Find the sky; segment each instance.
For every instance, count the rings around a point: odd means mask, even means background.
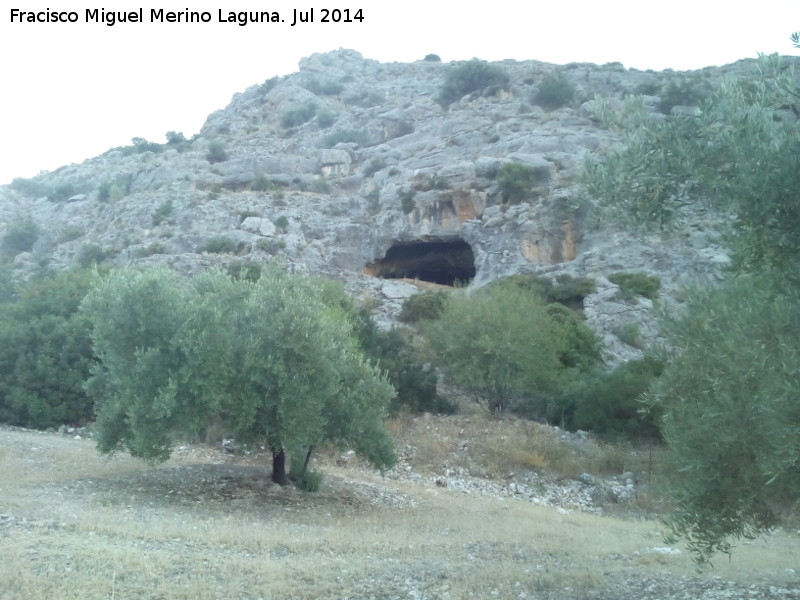
[[[233,95],[274,76],[297,72],[300,58],[345,47],[382,62],[411,62],[434,52],[445,62],[478,58],[486,60],[538,60],[557,64],[622,62],[627,68],[689,70],[756,57],[759,52],[796,55],[788,36],[800,28],[800,0],[726,3],[707,0],[656,2],[620,0],[552,0],[521,2],[506,0],[468,4],[461,2],[353,0],[349,3],[228,0],[185,0],[182,5],[164,0],[114,1],[113,11],[142,11],[143,22],[117,23],[87,22],[87,11],[104,8],[93,0],[36,2],[13,0],[0,13],[0,184],[96,156],[112,147],[130,144],[134,136],[163,144],[167,131],[180,131],[188,137],[198,132],[209,113],[227,106]],[[11,16],[15,6],[20,11],[73,12],[77,22],[27,22]],[[170,12],[208,11],[208,23],[151,22],[151,10]],[[238,24],[227,16],[230,11],[275,11],[284,22]],[[323,10],[348,7],[353,18],[360,9],[363,21],[322,23]],[[315,22],[292,25],[295,10],[305,14],[313,8]]]

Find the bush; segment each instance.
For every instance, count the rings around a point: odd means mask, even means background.
[[[680,81],[672,80],[661,90],[660,97],[659,110],[665,114],[669,114],[674,106],[698,106],[710,93],[703,89],[701,83],[695,78],[691,78],[687,79],[681,78]]]
[[[285,232],[289,226],[289,220],[285,215],[281,215],[274,221],[274,225],[279,229]]]
[[[295,479],[293,479],[298,488],[303,491],[312,493],[319,491],[323,480],[323,473],[316,471],[310,471],[306,470],[302,475]],[[292,478],[291,473],[289,478]]]
[[[367,142],[367,136],[365,132],[361,130],[355,130],[351,129],[345,130],[340,129],[332,132],[324,137],[322,141],[322,148],[331,148],[335,146],[339,143],[355,143],[359,145],[365,145]]]
[[[238,250],[237,245],[233,240],[223,236],[219,236],[209,239],[200,250],[200,252],[204,252],[221,254],[226,253],[234,253]]]
[[[407,338],[397,329],[386,331],[379,330],[365,309],[355,313],[356,335],[366,356],[382,370],[397,391],[397,395],[392,401],[389,408],[392,413],[407,411],[414,413],[428,412],[438,414],[451,414],[456,411],[456,406],[437,392],[438,377],[433,369],[418,362],[416,353]]]
[[[256,264],[247,264],[240,261],[234,261],[229,264],[227,268],[227,273],[235,280],[244,280],[254,282],[258,281],[260,279],[262,271],[260,266]]]
[[[33,220],[29,219],[22,220],[11,222],[3,235],[2,242],[2,247],[3,255],[8,258],[24,252],[28,252],[32,250],[34,244],[38,238],[40,233],[40,229]]]
[[[166,254],[166,247],[162,244],[157,242],[153,242],[147,246],[140,248],[136,250],[135,255],[138,258],[145,258],[153,255],[162,254]]]
[[[538,90],[533,98],[533,102],[546,108],[553,109],[559,108],[564,106],[571,102],[575,93],[575,89],[572,83],[561,73],[552,73],[545,76],[542,80]]]
[[[551,278],[532,274],[519,274],[507,277],[497,281],[493,285],[511,285],[523,289],[549,303],[558,303],[572,309],[578,310],[582,308],[584,298],[595,292],[596,288],[595,280],[591,278],[573,277],[567,274],[558,275],[554,282]]]
[[[28,197],[35,198],[43,197],[48,195],[49,187],[37,178],[26,179],[28,178],[16,178],[11,181],[10,187],[21,194]]]
[[[322,129],[329,127],[336,121],[337,117],[336,113],[330,110],[326,109],[322,109],[317,112],[316,119],[317,126]]]
[[[311,192],[321,194],[330,194],[332,189],[328,181],[322,178],[315,178],[311,183],[310,188],[309,188]]]
[[[509,76],[500,68],[478,59],[473,59],[470,61],[462,64],[449,71],[439,95],[438,102],[444,106],[448,106],[457,100],[470,93],[482,90],[496,91],[500,89],[507,89],[509,82]]]
[[[562,406],[562,414],[552,416],[560,416],[564,426],[572,430],[581,429],[600,434],[638,438],[660,439],[660,435],[657,423],[659,415],[656,411],[645,411],[645,406],[641,400],[643,396],[662,373],[665,367],[664,359],[648,356],[643,359],[630,361],[621,365],[610,373],[597,373],[581,382],[580,390]]]
[[[92,404],[84,392],[83,385],[94,362],[88,321],[77,315],[78,305],[90,286],[90,274],[85,271],[68,270],[55,274],[46,272],[31,280],[17,284],[13,298],[5,293],[0,309],[0,421],[14,425],[42,429],[68,423],[78,425],[88,422],[93,417]]]
[[[554,310],[555,305],[548,307],[537,297],[516,286],[496,285],[482,289],[468,297],[459,295],[451,296],[440,318],[434,321],[424,321],[423,328],[432,356],[456,383],[470,390],[492,410],[512,409],[532,416],[543,414],[552,398],[557,397],[581,369],[589,368],[598,358],[599,344],[591,331],[568,309]]]
[[[340,94],[344,89],[344,85],[338,82],[328,80],[324,81],[320,81],[316,79],[310,79],[305,86],[306,89],[317,95],[322,95],[331,96]]]
[[[556,281],[548,295],[545,296],[548,301],[553,302],[557,302],[573,309],[582,309],[585,297],[596,292],[596,284],[594,278],[577,277],[573,277],[568,274],[561,274],[556,277]]]
[[[206,159],[212,164],[227,161],[229,157],[224,145],[221,141],[216,140],[209,143]]]
[[[502,193],[503,201],[514,204],[524,201],[527,197],[534,182],[534,171],[531,167],[515,162],[509,162],[504,164],[497,170],[497,181],[500,187]]]
[[[141,153],[150,152],[157,154],[163,152],[163,145],[154,142],[150,142],[144,138],[135,137],[130,141],[132,141],[134,153],[141,154]]]
[[[410,214],[416,207],[415,198],[416,191],[412,189],[408,189],[400,192],[398,194],[401,202],[401,206],[404,214]]]
[[[174,207],[171,199],[167,199],[151,214],[152,225],[155,227],[161,224],[165,221],[172,215]]]
[[[83,236],[86,232],[80,226],[74,225],[66,225],[62,230],[60,234],[57,239],[57,243],[63,243],[71,241]]]
[[[424,57],[424,61],[429,62],[441,62],[441,58],[436,54],[428,54]]]
[[[363,175],[368,178],[386,167],[386,161],[382,158],[372,158],[363,168]]]
[[[620,341],[633,347],[641,349],[644,345],[641,335],[641,331],[639,325],[635,323],[629,323],[622,326],[617,330],[615,332]]]
[[[132,176],[129,174],[124,176],[119,177],[114,180],[106,180],[99,185],[97,191],[97,201],[104,203],[117,200],[129,194]]]
[[[305,123],[313,119],[316,114],[317,107],[315,103],[309,102],[302,106],[289,110],[283,113],[281,120],[282,127],[287,128],[296,127]]]
[[[182,146],[187,144],[187,140],[182,132],[168,131],[166,134],[167,144],[171,146]]]
[[[108,256],[106,252],[97,244],[86,244],[80,250],[76,259],[78,264],[83,267],[88,267],[94,264],[102,263]]]
[[[558,354],[560,364],[566,368],[573,368],[585,371],[599,364],[602,358],[601,343],[596,334],[584,324],[582,316],[576,312],[559,303],[553,303],[546,306],[546,313],[558,326],[565,342],[564,346]]]
[[[439,291],[428,291],[411,296],[405,300],[400,314],[398,318],[401,322],[410,323],[414,323],[424,319],[432,320],[440,317],[446,305],[449,295],[448,293]]]
[[[652,276],[639,272],[617,272],[612,274],[607,279],[620,287],[619,294],[623,299],[630,300],[637,296],[642,296],[654,301],[658,299],[661,283],[658,277]]]
[[[256,242],[256,248],[270,255],[274,255],[286,248],[286,244],[283,239],[277,240],[273,238],[259,238]]]

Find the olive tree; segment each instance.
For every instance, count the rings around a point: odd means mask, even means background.
[[[800,97],[796,75],[775,56],[760,58],[760,77],[755,81],[728,79],[692,114],[674,114],[663,120],[653,120],[635,109],[624,119],[608,120],[622,136],[623,145],[601,160],[589,159],[586,174],[587,189],[606,213],[641,225],[672,229],[684,211],[703,204],[715,210],[730,227],[726,239],[735,258],[725,280],[717,289],[689,293],[685,313],[665,318],[664,329],[671,349],[667,366],[648,399],[661,416],[660,425],[675,462],[675,511],[669,521],[675,534],[685,538],[701,563],[717,552],[730,552],[733,540],[767,531],[778,522],[783,507],[800,499],[799,475],[800,453],[796,432],[800,426],[797,367],[800,350],[798,293],[800,289],[800,201],[800,121],[796,117]]]
[[[213,420],[220,421],[241,444],[265,444],[273,452],[273,481],[287,483],[286,459],[294,457],[294,473],[302,478],[313,446],[327,440],[354,448],[379,468],[392,466],[394,459],[390,438],[383,427],[383,415],[395,391],[362,356],[353,337],[351,325],[335,294],[311,278],[290,276],[270,266],[258,281],[236,280],[215,269],[183,281],[163,270],[115,273],[99,282],[82,306],[94,323],[94,342],[100,362],[87,386],[96,400],[100,450],[106,452],[124,448],[148,461],[167,458],[176,433],[199,433]]]

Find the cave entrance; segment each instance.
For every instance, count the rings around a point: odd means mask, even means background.
[[[365,269],[365,273],[382,278],[410,278],[445,285],[452,286],[459,282],[470,282],[476,274],[473,251],[469,244],[461,238],[456,239],[406,242],[395,242],[387,251],[384,258],[368,263]]]

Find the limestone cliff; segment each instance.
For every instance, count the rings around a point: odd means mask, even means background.
[[[509,86],[475,91],[446,106],[436,101],[443,82],[455,65],[431,61],[384,64],[365,59],[350,49],[303,58],[298,73],[264,82],[234,96],[228,107],[209,116],[199,135],[187,141],[176,137],[166,144],[141,144],[113,150],[87,161],[0,188],[0,235],[21,221],[32,220],[40,232],[32,248],[9,259],[20,274],[46,263],[58,269],[86,259],[88,250],[111,264],[166,262],[185,273],[231,261],[258,263],[280,253],[290,268],[344,278],[354,295],[372,295],[382,316],[390,319],[413,286],[379,278],[420,280],[443,284],[465,279],[475,286],[518,272],[565,273],[598,278],[598,293],[587,299],[587,318],[605,338],[614,361],[636,356],[640,350],[622,343],[615,334],[623,322],[635,323],[649,341],[656,336],[649,304],[619,304],[605,276],[617,270],[640,270],[661,276],[667,298],[686,280],[711,280],[727,256],[715,242],[713,217],[699,215],[677,239],[648,238],[608,228],[586,229],[592,199],[583,198],[575,181],[585,153],[601,153],[616,140],[597,123],[587,102],[597,93],[613,100],[632,93],[645,93],[656,119],[660,100],[653,95],[675,80],[707,86],[724,72],[752,73],[753,61],[692,73],[626,71],[621,65],[574,64],[559,66],[534,61],[493,63],[508,74]],[[524,164],[531,177],[523,198],[511,202],[505,197],[497,175],[506,163]],[[557,74],[571,85],[572,95],[559,109],[541,105],[539,92],[546,78]]]

